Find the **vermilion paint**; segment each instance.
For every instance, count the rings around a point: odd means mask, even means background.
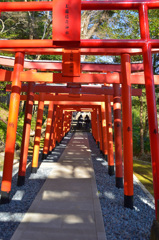
[[[41,132],[43,116],[44,103],[45,93],[40,93],[39,98],[38,110],[37,114],[36,127],[35,132],[34,147],[33,151],[32,168],[32,173],[36,173],[37,172],[39,156],[40,142],[41,136]]]
[[[121,57],[121,62],[122,70],[121,75],[123,80],[122,89],[122,107],[123,127],[123,147],[124,167],[124,206],[129,208],[133,208],[133,149],[132,128],[132,114],[131,93],[131,87],[130,76],[131,70],[130,59],[130,55],[124,53]]]
[[[114,161],[113,144],[113,133],[112,124],[111,107],[110,96],[105,96],[105,103],[106,119],[107,136],[107,141],[108,157],[108,171],[109,175],[114,175]]]
[[[50,101],[49,106],[47,120],[47,124],[46,126],[45,137],[43,151],[43,157],[44,157],[48,154],[49,150],[49,145],[50,137],[52,122],[53,113],[54,105],[53,101]]]
[[[106,117],[105,106],[105,102],[102,102],[101,105],[101,110],[102,122],[102,126],[103,140],[103,153],[106,159],[107,159],[108,152],[107,141],[107,136],[106,121]]]
[[[119,85],[117,84],[115,84],[113,85],[114,89],[114,98],[113,102],[114,118],[114,130],[115,148],[115,163],[116,173],[115,171],[116,179],[116,187],[121,188],[119,187],[123,187],[123,174],[122,157],[122,142],[121,125],[121,98],[119,89]]]
[[[30,82],[31,83],[28,83],[27,97],[25,109],[25,116],[23,130],[23,134],[21,148],[20,160],[18,176],[18,180],[17,185],[19,186],[23,185],[25,181],[25,177],[27,161],[29,144],[30,135],[31,123],[32,115],[32,111],[34,100],[34,93],[33,91],[34,83]]]
[[[149,43],[150,37],[149,32],[148,13],[148,9],[146,5],[142,5],[139,10],[140,27],[141,37],[141,38],[146,40],[146,42],[143,47],[143,61],[144,65],[145,81],[146,94],[147,102],[148,117],[149,125],[150,145],[151,151],[151,157],[152,165],[153,177],[154,193],[155,203],[156,215],[156,219],[159,219],[158,213],[159,209],[158,210],[159,192],[159,139],[158,132],[157,113],[155,91],[153,72],[152,61],[151,48],[151,44]]]
[[[4,162],[3,173],[1,188],[1,201],[2,203],[6,201],[7,203],[9,200],[9,196],[11,189],[12,175],[13,163],[15,146],[16,136],[18,118],[19,108],[20,98],[21,86],[20,77],[20,73],[23,69],[24,59],[24,54],[19,52],[17,52],[15,56],[15,62],[13,74],[12,89],[10,99],[9,114],[8,118],[7,131],[6,137],[5,154]]]

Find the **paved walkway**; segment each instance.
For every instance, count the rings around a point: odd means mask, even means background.
[[[97,190],[88,141],[86,133],[75,133],[63,153],[58,162],[59,163],[53,163],[51,174],[44,184],[28,211],[25,215],[21,223],[10,240],[37,240],[45,240],[43,239],[52,240],[106,240],[102,216],[99,200],[97,196]]]

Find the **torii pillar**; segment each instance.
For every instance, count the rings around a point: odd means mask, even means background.
[[[43,150],[43,154],[42,159],[45,159],[46,158],[49,151],[49,145],[51,130],[53,115],[54,105],[53,101],[50,101],[49,104],[48,114],[47,119],[47,123],[45,135],[44,146]]]
[[[6,141],[5,150],[5,154],[3,172],[2,182],[1,189],[1,203],[8,203],[10,200],[10,193],[11,189],[12,175],[13,163],[15,146],[18,117],[19,111],[20,95],[21,87],[20,76],[20,72],[23,71],[24,59],[24,53],[18,52],[15,55],[15,61],[13,75],[12,86],[12,90],[10,99],[9,114],[7,128]]]
[[[121,126],[121,100],[119,88],[119,84],[115,84],[113,85],[114,89],[114,97],[113,101],[114,101],[113,107],[114,111],[114,130],[115,148],[115,165],[116,169],[115,173],[116,177],[116,187],[121,188],[123,188],[123,174],[122,157],[122,143]]]
[[[56,106],[55,104],[53,113],[52,118],[52,122],[50,135],[49,144],[49,150],[48,154],[50,154],[53,149],[54,149],[56,144],[55,141],[55,133],[54,135],[55,127],[55,122],[57,110],[57,104]]]
[[[39,98],[38,110],[37,115],[36,128],[35,133],[34,146],[33,153],[32,166],[31,171],[32,173],[36,173],[38,168],[39,153],[40,145],[41,134],[42,122],[43,117],[44,101],[45,93],[40,93]]]
[[[105,100],[106,116],[106,120],[107,136],[107,141],[108,157],[108,173],[110,176],[114,175],[114,162],[113,145],[113,135],[112,124],[111,107],[110,96],[105,95]]]
[[[107,136],[106,121],[106,117],[105,106],[105,102],[101,102],[101,107],[102,121],[102,125],[103,139],[103,154],[106,161],[107,161],[108,150],[107,145]]]
[[[148,14],[148,10],[147,6],[143,4],[144,5],[141,5],[139,9],[140,29],[141,35],[141,39],[145,40],[145,44],[143,48],[143,61],[144,65],[145,83],[146,92],[147,104],[148,113],[149,129],[150,140],[151,156],[153,175],[154,196],[155,200],[156,216],[156,218],[159,222],[159,137],[158,132],[157,113],[155,91],[154,80],[152,63],[151,46],[149,42],[150,38],[149,29]],[[154,228],[157,228],[155,226],[155,221],[154,223]],[[153,229],[155,233],[155,229],[154,230],[152,226],[152,231]]]
[[[24,121],[23,134],[21,148],[20,160],[19,169],[18,175],[17,186],[21,186],[24,185],[25,181],[26,168],[27,162],[28,152],[30,135],[31,123],[32,116],[32,112],[34,100],[34,96],[33,89],[34,83],[30,82],[29,84],[28,82],[28,87],[26,104],[25,111],[25,117]]]
[[[101,105],[98,109],[98,118],[99,122],[98,120],[99,126],[98,124],[99,129],[100,141],[99,149],[100,147],[100,152],[103,153],[103,139],[102,124],[102,118]]]
[[[130,76],[131,72],[130,55],[128,54],[122,54],[121,59],[121,63],[122,71],[121,69],[122,85],[122,103],[123,123],[123,147],[124,167],[124,206],[128,208],[133,208],[133,149],[132,128],[132,114],[131,93],[131,83]]]

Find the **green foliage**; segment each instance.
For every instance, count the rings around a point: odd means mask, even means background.
[[[122,11],[82,11],[82,23],[81,36],[82,38],[101,39],[139,39],[140,37],[139,17],[137,11]],[[52,39],[52,12],[42,12],[2,12],[0,17],[4,25],[4,30],[3,27],[2,22],[0,22],[0,38],[5,39]],[[139,154],[140,150],[140,105],[138,97],[133,97],[132,102],[133,124],[133,145],[135,154]],[[149,18],[150,36],[154,39],[159,38],[159,10],[154,9],[149,11]],[[116,62],[120,63],[120,57],[109,57],[106,59],[100,56],[86,56],[86,61],[99,62],[106,62],[110,59],[111,62]],[[24,113],[20,113],[18,121],[17,133],[17,141],[19,145],[21,144],[23,128]],[[62,56],[54,55],[41,55],[40,58],[36,55],[26,55],[27,59],[56,60],[62,61]],[[154,54],[153,59],[154,73],[159,73],[159,54]],[[0,122],[0,136],[4,141],[6,137],[6,125],[2,122]],[[143,102],[144,106],[143,119],[144,129],[146,123],[145,119],[146,113],[146,103],[145,90],[143,87]],[[149,152],[149,140],[146,133],[144,136],[144,147],[145,152]],[[4,90],[7,83],[5,82],[0,82],[0,95],[6,94]],[[36,121],[36,113],[32,117],[31,129],[35,131]],[[131,56],[131,62],[143,60],[141,55],[139,56]],[[10,56],[14,56],[14,54],[5,53],[1,53],[1,55]],[[7,2],[19,2],[22,0],[9,0]],[[159,107],[159,98],[157,98],[157,104]],[[43,123],[45,120],[47,115],[44,115]],[[4,108],[6,107],[1,104],[0,106]],[[6,0],[1,0],[1,2],[6,2]],[[158,86],[155,91],[159,91]],[[33,0],[27,0],[28,2]]]
[[[139,155],[141,150],[140,147],[140,105],[138,97],[133,97],[132,104],[132,111],[133,129],[133,151],[135,156],[137,156]],[[145,122],[147,108],[146,106],[146,102],[145,89],[143,89],[143,123],[143,127],[145,130],[146,126],[146,120]],[[144,151],[145,153],[149,153],[150,151],[150,147],[149,136],[146,134],[144,134]]]
[[[132,110],[133,122],[133,149],[134,155],[139,155],[140,153],[140,121],[139,112],[139,108],[135,107],[135,109],[133,106]]]
[[[36,115],[38,115],[34,113],[32,116],[31,126],[31,130],[34,131],[36,126]]]
[[[6,139],[6,136],[7,126],[4,122],[0,121],[0,141],[4,143]]]
[[[0,96],[6,96],[7,94],[6,90],[5,89],[7,84],[11,84],[7,82],[1,82],[0,80]]]
[[[6,110],[9,110],[9,107],[5,104],[1,102],[0,103],[0,110],[2,108]]]
[[[114,13],[110,18],[109,16],[108,22],[105,22],[100,26],[99,35],[103,35],[103,37],[110,39],[140,39],[139,20],[137,11],[132,11],[124,10],[122,11],[114,11]]]
[[[148,11],[149,23],[150,37],[153,39],[158,39],[159,37],[159,27],[158,29],[159,25],[159,9],[153,9]]]
[[[62,55],[41,55],[40,58],[42,60],[49,60],[62,61]]]
[[[24,113],[22,112],[21,111],[18,118],[17,133],[16,138],[16,142],[20,148],[21,145],[22,139],[23,130],[24,120]]]

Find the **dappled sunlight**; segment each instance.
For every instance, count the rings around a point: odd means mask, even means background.
[[[52,239],[52,237],[60,240],[62,235],[64,240],[67,235],[67,239],[75,239],[79,236],[85,237],[81,239],[95,239],[99,232],[105,235],[99,200],[94,177],[94,171],[92,167],[91,154],[91,150],[89,149],[88,140],[82,139],[82,143],[73,143],[73,137],[67,146],[65,144],[57,146],[55,150],[50,153],[44,161],[40,163],[39,171],[41,166],[43,168],[44,174],[46,167],[50,168],[49,175],[47,175],[47,179],[24,217],[21,223],[21,213],[18,212],[18,208],[13,212],[8,211],[8,215],[11,220],[10,222],[3,217],[3,211],[0,215],[2,221],[9,225],[13,218],[16,224],[20,223],[18,230],[14,233],[18,232],[18,236],[22,240],[24,236],[28,239],[45,239],[45,237]],[[20,203],[25,204],[25,199],[26,191],[19,189],[13,194],[13,200],[16,205]],[[37,177],[40,181],[42,176],[30,173],[29,180],[34,181]],[[32,191],[36,191],[33,187]]]
[[[78,192],[64,191],[51,191],[47,190],[49,191],[44,191],[42,195],[42,200],[48,200],[46,201],[55,200],[53,201],[58,200],[67,200],[75,197],[79,197],[79,196]]]
[[[151,209],[155,210],[155,206],[153,202],[147,201],[147,199],[146,199],[140,195],[138,195],[138,197],[141,201],[142,202],[148,205]]]
[[[85,150],[88,152],[93,152],[89,149]]]
[[[24,190],[17,190],[12,199],[13,200],[19,200],[19,201],[23,199],[25,192]]]
[[[70,224],[72,224],[83,223],[83,219],[80,217],[76,215],[69,215],[65,217],[65,223]]]
[[[55,163],[54,167],[53,172],[49,178],[53,179],[57,179],[62,177],[63,178],[80,178],[78,177],[85,178],[91,178],[93,172],[92,168],[90,168],[84,165],[86,164],[88,165],[87,161],[82,164],[85,166],[81,166],[82,162],[80,165],[80,163],[76,165],[71,164],[71,160],[70,163],[66,164]]]
[[[28,213],[24,219],[23,222],[24,223],[30,222],[30,224],[35,223],[48,223],[52,221],[54,221],[58,219],[60,219],[60,218],[59,214],[46,214],[42,213],[44,214],[38,213]]]
[[[74,139],[80,139],[80,140],[85,138],[81,137],[74,137]],[[74,142],[75,142],[75,141],[74,140]]]
[[[111,192],[107,191],[108,192],[104,192],[104,196],[110,199],[115,199],[115,195]]]
[[[13,218],[14,219],[17,221],[17,222],[21,220],[21,213],[15,212],[16,213],[10,212],[0,212],[0,221],[3,222],[10,222],[11,223]],[[10,219],[9,221],[7,220]]]
[[[60,164],[61,163],[56,163],[54,166],[53,172],[49,178],[54,179],[63,177],[61,178],[70,178],[72,175],[73,167],[71,165],[67,165],[67,167]]]
[[[42,213],[38,213],[30,212],[24,217],[23,222],[21,228],[23,228],[22,226],[26,224],[27,223],[30,225],[40,224],[41,228],[43,228],[45,227],[45,223],[48,227],[62,227],[62,224],[64,224],[66,228],[67,226],[68,225],[78,225],[89,224],[94,225],[95,220],[94,222],[93,214],[88,214],[88,216],[86,217],[79,213],[80,214],[72,214],[66,213],[68,214],[64,214]]]
[[[104,158],[96,158],[97,161],[101,161],[102,163],[103,159]]]
[[[81,145],[76,144],[76,147],[85,148],[87,148],[87,146],[80,144]]]
[[[134,206],[133,208],[134,208],[136,212],[140,212],[140,209],[138,207]]]
[[[91,173],[93,173],[93,172],[92,168],[88,168],[88,166],[86,170],[86,167],[76,167],[74,170],[74,176],[76,177],[80,177],[81,176],[83,178],[90,178],[91,176],[90,172]]]
[[[52,150],[51,155],[60,155],[62,153],[55,151],[57,152],[53,151]]]

